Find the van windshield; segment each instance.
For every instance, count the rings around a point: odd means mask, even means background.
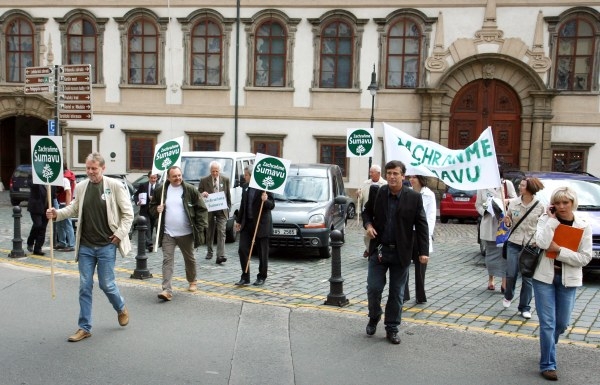
[[[328,178],[324,178],[305,176],[288,176],[287,182],[285,188],[284,194],[274,194],[274,198],[277,200],[303,201],[318,202],[325,202],[329,200]]]
[[[210,163],[215,160],[221,164],[221,174],[227,175],[231,175],[233,166],[233,160],[230,158],[219,158],[197,157],[186,157],[182,157],[181,166],[183,178],[186,182],[198,185],[200,179],[209,175],[210,173]]]

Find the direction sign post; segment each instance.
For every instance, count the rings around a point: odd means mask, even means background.
[[[29,94],[46,93],[54,92],[54,67],[46,66],[48,67],[27,67],[25,70],[25,85],[24,90],[25,94]]]
[[[65,65],[59,66],[57,78],[58,80],[58,96],[57,105],[58,109],[57,114],[60,119],[79,120],[91,120],[93,115],[92,112],[93,108],[91,98],[92,83],[91,74],[91,65],[87,64],[81,64],[77,65]]]

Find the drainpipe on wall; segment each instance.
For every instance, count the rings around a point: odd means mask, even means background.
[[[234,151],[238,151],[238,114],[239,86],[238,87],[239,80],[239,50],[240,28],[240,0],[237,0],[236,9],[236,48],[235,71],[235,87],[234,116]]]

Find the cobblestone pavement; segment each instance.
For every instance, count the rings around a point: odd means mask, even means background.
[[[296,252],[274,250],[269,261],[269,275],[264,287],[238,287],[233,284],[239,280],[241,269],[237,255],[237,243],[226,244],[227,262],[220,266],[212,260],[205,260],[206,246],[196,250],[199,290],[196,294],[185,293],[187,287],[182,258],[177,258],[174,281],[175,301],[178,295],[199,295],[292,307],[310,307],[325,311],[360,314],[367,315],[366,280],[367,262],[362,256],[364,248],[360,223],[356,219],[349,221],[346,230],[345,242],[341,248],[341,269],[343,280],[343,293],[350,303],[343,307],[323,305],[330,291],[331,259],[320,259],[316,254],[306,255]],[[516,304],[505,310],[501,304],[500,279],[496,280],[496,291],[487,290],[487,272],[476,241],[476,227],[474,223],[436,223],[434,250],[428,267],[426,284],[428,303],[416,305],[414,299],[404,304],[403,320],[410,323],[429,324],[464,330],[472,330],[523,338],[535,338],[540,331],[535,310],[532,319],[524,320],[517,311]],[[584,276],[584,286],[578,290],[570,328],[561,342],[600,348],[600,273],[589,273]],[[0,192],[0,263],[10,263],[39,269],[50,270],[51,259],[48,244],[44,249],[47,254],[43,257],[28,255],[24,258],[8,258],[13,246],[14,222],[7,192]],[[133,235],[133,252],[129,258],[117,258],[117,277],[121,283],[147,286],[156,292],[160,292],[162,253],[148,253],[147,266],[153,277],[144,280],[132,279],[131,275],[136,268],[137,235]],[[77,274],[77,265],[73,262],[74,252],[54,252],[54,271],[58,274]],[[22,206],[21,224],[23,244],[29,231],[31,223],[26,207]],[[251,276],[257,273],[257,259],[251,261]],[[411,268],[411,294],[414,294],[414,273]]]

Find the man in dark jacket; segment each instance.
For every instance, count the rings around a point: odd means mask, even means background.
[[[45,240],[45,236],[48,220],[46,217],[46,211],[49,207],[48,204],[47,189],[45,185],[41,184],[34,184],[30,183],[31,187],[27,208],[30,214],[32,221],[32,226],[27,241],[27,248],[29,252],[33,252],[33,254],[42,256],[45,254],[42,250]],[[53,196],[56,191],[52,191]]]
[[[171,283],[174,267],[174,254],[176,245],[181,249],[185,263],[186,277],[189,284],[188,291],[195,292],[197,288],[196,272],[196,263],[194,253],[194,249],[205,243],[204,233],[207,226],[207,208],[194,186],[183,181],[181,169],[174,165],[167,172],[167,181],[164,185],[157,188],[150,204],[150,212],[155,218],[162,214],[157,233],[159,240],[159,245],[163,250],[162,274],[163,274],[162,290],[157,297],[165,301],[170,301],[173,295]]]
[[[151,252],[153,248],[152,236],[153,230],[156,225],[154,217],[150,215],[149,207],[155,190],[157,186],[158,174],[152,174],[152,171],[148,171],[148,182],[142,183],[138,186],[138,188],[134,194],[134,200],[140,208],[139,215],[144,216],[147,220],[147,227],[145,241],[147,250]]]
[[[428,263],[429,243],[428,226],[421,194],[402,185],[407,168],[401,161],[389,161],[385,166],[387,185],[380,187],[377,193],[370,196],[362,215],[364,226],[370,239],[369,250],[369,260],[367,284],[369,316],[370,320],[366,328],[367,335],[374,335],[382,313],[381,303],[382,293],[386,283],[386,273],[389,268],[389,290],[384,319],[387,339],[394,344],[399,344],[398,330],[401,320],[404,289],[408,275],[412,254],[413,236],[421,263]]]
[[[242,273],[240,281],[235,285],[246,285],[250,283],[250,271],[248,263],[250,256],[250,250],[255,232],[257,221],[259,225],[256,234],[257,241],[254,247],[258,248],[259,264],[259,272],[253,285],[258,286],[263,285],[267,277],[269,249],[269,237],[272,231],[272,220],[271,211],[275,206],[274,199],[272,193],[255,189],[248,186],[251,178],[251,169],[248,165],[244,170],[244,176],[246,183],[243,189],[240,207],[236,220],[235,229],[240,232],[239,246],[238,251]],[[248,265],[248,271],[245,270]]]

